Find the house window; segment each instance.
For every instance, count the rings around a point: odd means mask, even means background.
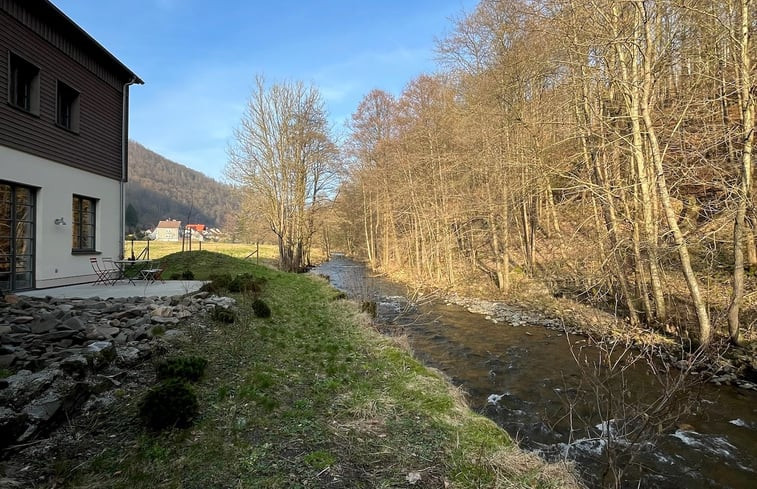
[[[74,132],[78,132],[79,128],[79,92],[59,80],[57,83],[57,125]]]
[[[95,243],[96,199],[74,195],[73,199],[72,214],[73,216],[72,251],[95,251]]]
[[[8,99],[9,103],[21,109],[39,115],[39,68],[19,57],[10,53],[9,66],[10,79]]]

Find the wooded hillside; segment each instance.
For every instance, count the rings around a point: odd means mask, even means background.
[[[377,90],[366,96],[354,115],[348,149],[351,179],[343,184],[327,232],[332,244],[365,256],[374,267],[411,273],[418,280],[444,286],[488,282],[498,295],[514,293],[523,282],[538,281],[556,295],[566,295],[606,307],[635,325],[643,324],[697,338],[705,345],[720,333],[736,341],[756,324],[757,218],[753,186],[755,2],[747,0],[656,1],[482,0],[473,13],[457,20],[452,33],[438,44],[444,70],[412,80],[398,98]]]
[[[231,195],[232,188],[228,185],[220,183],[201,173],[169,160],[134,141],[129,141],[129,181],[126,187],[126,205],[131,204],[137,211],[137,229],[154,228],[159,220],[173,218],[184,222],[201,223],[213,227],[222,227],[236,206]]]

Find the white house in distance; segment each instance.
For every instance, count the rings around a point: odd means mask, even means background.
[[[161,220],[155,229],[154,233],[156,241],[179,241],[180,237],[181,221],[171,219],[167,220]]]
[[[130,85],[144,82],[50,2],[46,0],[0,0],[0,292],[41,288],[92,281],[96,278],[89,261],[92,256],[123,256],[124,214],[124,183],[127,178],[128,105]]]

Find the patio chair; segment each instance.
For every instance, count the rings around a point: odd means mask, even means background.
[[[113,281],[111,272],[101,267],[100,266],[96,257],[91,257],[90,262],[94,272],[97,276],[97,280],[92,284],[93,286],[101,284],[107,285],[111,285],[115,282]]]
[[[114,262],[112,257],[102,257],[103,267],[103,271],[109,275],[109,280],[113,286],[118,280],[122,278],[122,271]]]
[[[166,282],[162,279],[162,274],[164,269],[160,267],[160,264],[156,262],[149,268],[141,270],[140,274],[143,280],[144,280],[149,284],[159,280],[160,280],[162,284]]]

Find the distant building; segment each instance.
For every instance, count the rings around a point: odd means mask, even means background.
[[[160,221],[154,231],[156,241],[179,241],[180,237],[181,221],[169,219]]]
[[[17,291],[95,281],[89,258],[100,256],[122,257],[124,229],[124,184],[127,179],[127,133],[129,86],[143,83],[138,77],[48,0],[0,0],[0,291]]]
[[[184,228],[200,233],[206,231],[207,227],[206,225],[202,224],[187,224]]]

